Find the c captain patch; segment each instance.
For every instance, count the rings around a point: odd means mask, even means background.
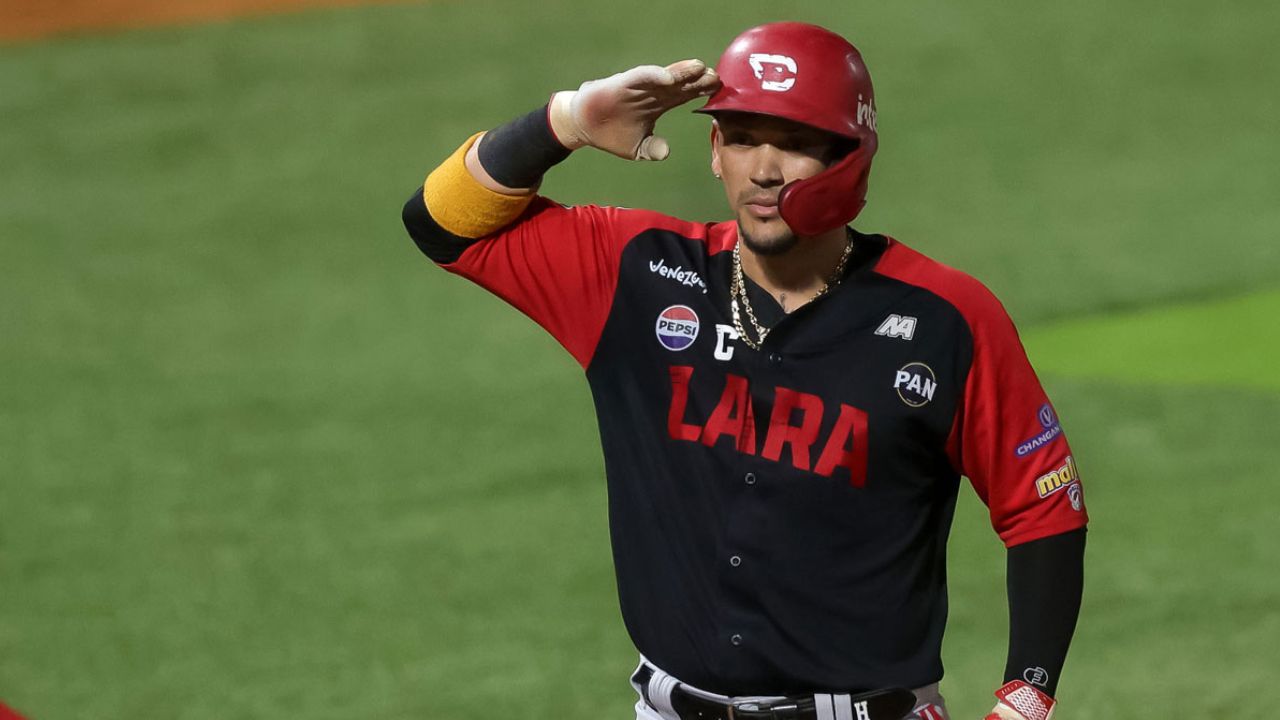
[[[656,322],[655,331],[659,342],[667,349],[673,351],[681,351],[688,348],[696,339],[699,333],[700,325],[698,317],[692,309],[683,305],[673,305],[663,310],[659,315]]]

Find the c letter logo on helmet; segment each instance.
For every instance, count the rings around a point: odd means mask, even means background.
[[[792,88],[796,80],[797,72],[797,65],[795,60],[789,56],[761,53],[753,53],[748,56],[748,61],[756,78],[761,80],[761,89],[768,91],[784,92]]]

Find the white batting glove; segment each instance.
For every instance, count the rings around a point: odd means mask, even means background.
[[[1004,685],[995,692],[998,702],[985,720],[1051,720],[1053,716],[1056,700],[1034,687],[1020,680],[1014,680]]]
[[[587,81],[576,91],[557,92],[550,102],[549,119],[552,130],[561,144],[571,150],[590,145],[628,160],[663,160],[670,154],[667,140],[653,134],[657,119],[664,113],[695,98],[712,94],[721,86],[717,73],[699,60],[684,60],[665,67],[650,65],[639,66],[603,79]]]

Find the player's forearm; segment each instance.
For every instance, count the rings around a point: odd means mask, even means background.
[[[511,195],[525,195],[533,193],[548,170],[568,157],[571,151],[558,141],[551,128],[548,116],[548,106],[544,106],[484,134],[470,149],[466,158],[467,169],[477,181],[496,192]]]
[[[1008,551],[1007,579],[1010,616],[1010,644],[1004,680],[1023,680],[1038,687],[1051,696],[1055,692],[1078,617],[1083,586],[1083,563],[1085,544],[1085,530],[1081,529],[1015,546]]]
[[[402,217],[406,229],[424,254],[438,263],[452,263],[474,242],[511,224],[527,207],[544,173],[571,152],[556,140],[547,124],[545,106],[487,133],[470,138],[428,176],[422,188],[414,193],[404,207]]]

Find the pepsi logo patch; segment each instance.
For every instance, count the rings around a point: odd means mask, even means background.
[[[665,309],[658,315],[655,327],[655,333],[660,343],[667,349],[673,351],[682,351],[692,345],[699,334],[700,324],[697,314],[689,307],[682,305],[673,305]]]

